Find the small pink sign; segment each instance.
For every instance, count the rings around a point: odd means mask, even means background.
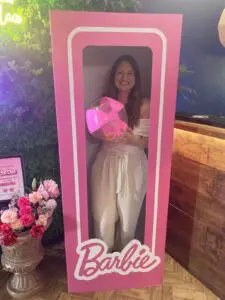
[[[174,120],[178,78],[182,20],[182,16],[178,15],[137,14],[52,11],[51,16],[51,26],[56,104],[60,158],[65,236],[68,282],[69,292],[83,292],[133,288],[161,285],[163,279],[167,217],[173,136]],[[125,55],[129,51],[134,54],[143,66],[142,78],[147,90],[151,90],[150,103],[150,117],[147,188],[143,232],[143,240],[136,238],[132,240],[119,252],[110,251],[103,239],[95,238],[90,232],[92,228],[92,219],[90,205],[89,161],[87,157],[89,152],[89,145],[85,138],[87,132],[85,115],[87,110],[90,106],[84,101],[93,94],[92,103],[98,95],[97,87],[101,90],[101,77],[106,69],[104,62],[110,62],[111,56],[115,56],[120,52]],[[139,52],[140,48],[146,48],[152,56],[146,56],[145,62]],[[93,54],[86,58],[85,54],[90,47]],[[146,67],[151,60],[151,67]],[[90,77],[93,71],[94,77]]]
[[[11,199],[14,194],[18,194],[19,196],[23,196],[24,194],[24,176],[23,171],[22,158],[19,156],[15,156],[11,157],[0,157],[0,202],[2,201],[6,201],[11,200]]]

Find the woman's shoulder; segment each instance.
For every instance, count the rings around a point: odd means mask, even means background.
[[[140,113],[140,118],[149,118],[150,114],[150,100],[146,97],[144,97],[143,99],[142,97],[142,101]]]

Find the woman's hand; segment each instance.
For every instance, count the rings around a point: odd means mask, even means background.
[[[124,135],[119,138],[118,139],[117,141],[122,144],[134,145],[137,137],[134,135],[132,129],[128,127],[126,131],[125,130]]]
[[[113,142],[121,144],[134,145],[136,145],[137,141],[137,139],[138,137],[134,135],[132,130],[131,128],[127,128],[123,135],[119,137],[113,139]]]
[[[113,140],[115,143],[119,143],[122,144],[135,146],[143,148],[147,148],[148,146],[148,138],[139,136],[133,134],[133,130],[130,128],[128,128],[125,132],[123,136],[120,137]]]
[[[133,134],[133,130],[131,128],[127,128],[127,130],[125,131],[123,136],[115,138],[112,138],[111,141],[112,142],[120,144],[130,145],[139,147],[143,148],[147,148],[148,144],[148,138],[139,136]]]

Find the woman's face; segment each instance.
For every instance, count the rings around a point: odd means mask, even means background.
[[[119,91],[128,92],[134,87],[135,83],[135,76],[134,71],[130,63],[129,63],[125,61],[123,62],[121,62],[121,63],[117,69],[115,76],[115,84],[117,88]]]

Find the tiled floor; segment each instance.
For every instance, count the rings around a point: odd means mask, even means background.
[[[97,300],[172,300],[220,300],[216,296],[197,280],[192,276],[170,257],[166,255],[166,263],[164,281],[163,286],[154,288],[137,289],[133,289],[125,291],[113,291],[102,293],[80,294],[67,294],[66,272],[63,246],[56,249],[48,250],[47,254],[41,265],[41,269],[45,277],[48,277],[48,281],[46,278],[46,285],[43,291],[28,300],[88,300],[92,299]],[[0,269],[0,300],[11,300],[5,289],[5,284],[9,275]]]

